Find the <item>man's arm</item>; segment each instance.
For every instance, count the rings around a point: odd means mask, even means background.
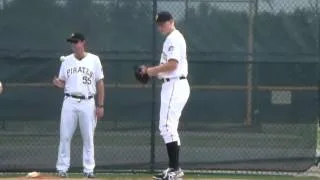
[[[166,63],[156,66],[153,67],[149,67],[145,69],[145,73],[146,73],[150,76],[156,76],[160,73],[169,72],[173,71],[177,68],[180,58],[180,47],[178,43],[177,42],[179,41],[175,41],[172,39],[171,38],[168,42],[168,48],[164,50],[165,54],[167,55],[167,59],[168,59]]]
[[[59,88],[62,88],[62,90],[65,86],[65,81],[62,80],[55,76],[52,81],[53,85]]]
[[[53,85],[59,88],[64,88],[65,86],[65,80],[66,78],[64,72],[64,63],[62,62],[60,66],[59,74],[58,77],[55,76],[52,81]]]
[[[146,68],[146,73],[150,76],[155,76],[160,73],[166,72],[170,72],[175,70],[176,69],[178,65],[178,61],[175,59],[169,59],[168,62],[157,66],[151,67]]]
[[[104,75],[102,65],[99,57],[97,57],[96,62],[95,71],[95,75],[97,90],[97,103],[98,107],[103,107],[104,105],[105,90],[104,87]]]
[[[102,107],[104,106],[104,102],[105,92],[104,83],[103,79],[102,79],[98,81],[97,84],[97,92],[98,90],[97,95],[97,97],[98,107]]]
[[[96,113],[97,119],[101,119],[103,117],[104,113],[104,100],[105,96],[104,81],[104,75],[102,65],[100,60],[99,57],[97,57],[96,62],[95,76],[97,89],[97,104]]]
[[[97,102],[96,115],[97,119],[100,120],[104,115],[104,98],[105,94],[104,83],[103,79],[101,79],[97,81]]]

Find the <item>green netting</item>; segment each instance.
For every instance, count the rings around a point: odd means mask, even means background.
[[[180,126],[182,141],[181,163],[184,168],[194,170],[198,169],[267,170],[298,171],[305,170],[313,164],[316,150],[318,106],[319,14],[318,0],[231,1],[161,0],[27,0],[0,1],[0,80],[5,84],[5,92],[0,97],[0,171],[17,171],[33,169],[54,170],[57,156],[59,121],[63,92],[50,86],[51,79],[59,71],[59,57],[70,52],[64,38],[74,31],[84,32],[88,40],[88,49],[101,57],[106,77],[106,97],[105,118],[99,123],[95,139],[97,170],[125,169],[149,169],[166,167],[167,158],[164,146],[157,130],[160,82],[155,83],[155,88],[150,84],[146,86],[139,86],[133,77],[132,66],[143,63],[150,64],[158,62],[163,38],[155,30],[153,20],[154,9],[170,11],[176,18],[177,27],[184,33],[188,44],[189,74],[188,78],[192,87],[190,99],[183,113]],[[78,170],[81,166],[82,146],[81,138],[78,131],[72,143],[72,167]],[[156,111],[152,111],[154,104]]]

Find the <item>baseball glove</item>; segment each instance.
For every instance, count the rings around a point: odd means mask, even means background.
[[[135,66],[134,69],[134,73],[135,77],[139,82],[143,84],[147,84],[150,78],[148,75],[149,74],[142,74],[142,71],[144,67],[145,66],[141,65],[139,66]]]

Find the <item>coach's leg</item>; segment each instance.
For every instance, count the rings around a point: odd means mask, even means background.
[[[94,99],[90,99],[92,100],[85,100],[81,102],[81,107],[79,117],[79,121],[80,129],[83,141],[83,168],[84,166],[83,172],[86,173],[91,173],[93,172],[95,167],[94,148],[94,133],[97,121],[96,119],[95,108],[95,104]]]
[[[58,154],[58,158],[56,166],[57,171],[60,171],[67,172],[70,166],[70,146],[72,138],[72,137],[77,126],[77,122],[78,118],[77,116],[74,101],[73,103],[71,99],[66,98],[63,103],[62,109],[61,111],[60,132],[60,140]]]

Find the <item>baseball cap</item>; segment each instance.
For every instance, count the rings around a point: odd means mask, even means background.
[[[156,21],[157,23],[161,23],[172,20],[173,18],[173,16],[167,11],[162,11],[158,13],[156,17]]]
[[[84,35],[81,33],[77,33],[79,32],[75,33],[72,33],[70,37],[66,39],[67,42],[71,42],[71,43],[80,41],[84,41],[85,39]]]

